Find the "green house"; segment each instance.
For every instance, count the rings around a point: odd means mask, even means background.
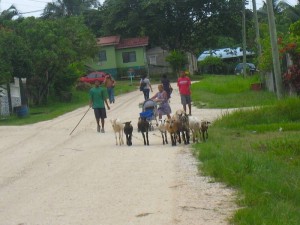
[[[148,37],[121,39],[120,36],[110,36],[104,37],[97,38],[97,46],[99,47],[99,51],[97,57],[90,63],[88,65],[92,70],[103,71],[112,74],[114,78],[124,78],[124,77],[141,75],[148,72],[147,71],[146,46],[148,45]]]

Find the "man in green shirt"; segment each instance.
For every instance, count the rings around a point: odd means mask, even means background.
[[[106,113],[105,104],[106,104],[108,111],[110,108],[107,101],[107,89],[100,86],[100,81],[95,81],[95,87],[91,88],[89,92],[89,106],[93,108],[97,124],[97,132],[100,132],[100,118],[101,120],[101,127],[102,125],[101,132],[103,133],[105,132],[104,129],[105,118],[107,118]]]

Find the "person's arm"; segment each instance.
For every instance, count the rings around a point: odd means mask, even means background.
[[[149,98],[153,100],[157,98],[157,92],[153,97]]]

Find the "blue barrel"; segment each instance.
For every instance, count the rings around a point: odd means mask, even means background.
[[[25,105],[21,106],[17,109],[17,111],[16,112],[18,117],[23,117],[27,116],[29,111],[27,106]]]

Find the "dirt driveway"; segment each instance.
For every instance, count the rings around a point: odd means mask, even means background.
[[[86,111],[87,107],[81,108],[52,120],[31,125],[14,127],[0,126],[0,225],[176,225],[208,225],[227,224],[227,218],[231,216],[235,208],[233,191],[200,175],[197,170],[197,162],[190,153],[191,146],[180,145],[173,147],[169,144],[163,146],[160,135],[157,129],[151,132],[149,138],[150,146],[143,146],[142,135],[136,130],[137,118],[141,110],[137,105],[144,100],[141,92],[137,91],[116,97],[116,103],[111,105],[106,122],[106,133],[97,133],[94,119],[93,110],[89,111],[73,134],[69,135],[75,126]],[[133,135],[133,146],[116,146],[114,134],[109,119],[118,117],[124,121],[132,121],[135,128]],[[193,108],[193,115],[211,121],[221,114],[221,110],[197,110]],[[181,108],[178,92],[175,88],[171,101],[171,107],[173,112]],[[153,90],[158,90],[156,85]]]

